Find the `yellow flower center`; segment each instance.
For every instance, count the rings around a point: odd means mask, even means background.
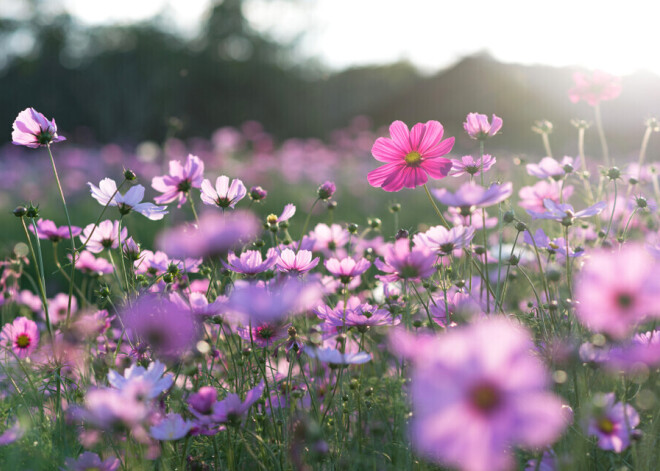
[[[598,421],[598,429],[602,432],[606,434],[608,434],[612,433],[614,429],[614,424],[609,418],[605,417]]]
[[[420,163],[422,159],[421,155],[417,152],[416,151],[412,151],[405,156],[405,161],[408,165],[415,166],[419,164]]]
[[[16,343],[19,348],[25,348],[29,346],[30,342],[30,338],[25,334],[22,334],[17,337],[16,342]]]

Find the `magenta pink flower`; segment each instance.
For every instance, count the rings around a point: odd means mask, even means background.
[[[360,275],[370,268],[371,264],[367,259],[361,259],[357,261],[350,257],[347,257],[340,260],[333,258],[326,260],[324,264],[327,270],[334,276],[339,278],[345,284],[349,283],[353,278]]]
[[[85,250],[78,254],[76,262],[76,269],[93,276],[99,276],[112,273],[114,269],[111,263],[102,257],[97,258],[89,251]],[[67,256],[71,259],[71,255]]]
[[[391,343],[399,353],[410,358],[413,364],[411,390],[413,413],[411,424],[412,444],[423,455],[439,463],[467,471],[500,471],[512,469],[514,464],[511,447],[516,445],[533,449],[549,445],[557,439],[568,424],[560,399],[548,390],[550,376],[541,360],[532,353],[534,346],[529,333],[518,325],[501,317],[486,320],[436,336],[416,337],[413,342],[399,337],[400,332],[392,333]]]
[[[595,410],[589,421],[588,428],[589,435],[594,435],[598,437],[598,446],[602,449],[607,450],[611,450],[617,453],[623,452],[630,444],[632,431],[640,422],[640,418],[637,412],[631,405],[620,402],[615,404],[616,399],[614,393],[596,395],[594,399]]]
[[[213,412],[212,416],[215,421],[219,423],[238,423],[247,412],[252,405],[259,400],[262,395],[265,388],[265,383],[261,382],[259,385],[249,391],[245,397],[245,401],[241,401],[239,397],[235,394],[228,394],[226,398],[221,401],[215,402],[213,406]]]
[[[178,200],[178,208],[187,201],[187,195],[192,188],[200,188],[203,180],[204,164],[199,157],[189,154],[187,158],[185,166],[181,165],[180,161],[170,161],[169,168],[169,175],[153,177],[152,182],[152,187],[163,194],[155,198],[154,201],[159,204],[164,204]]]
[[[270,269],[276,263],[277,253],[269,253],[264,261],[262,258],[261,252],[257,250],[247,250],[238,257],[231,251],[228,255],[228,263],[222,262],[225,268],[234,272],[252,276]]]
[[[417,123],[410,131],[404,122],[396,121],[390,125],[391,139],[379,137],[372,147],[372,154],[375,159],[387,163],[368,174],[368,183],[375,187],[381,187],[386,191],[400,191],[403,187],[414,188],[424,184],[428,181],[428,177],[439,179],[446,177],[451,168],[452,164],[450,160],[442,157],[451,151],[454,143],[454,137],[442,140],[444,130],[442,125],[436,121],[429,121],[425,124]]]
[[[376,276],[383,281],[389,282],[405,280],[413,280],[417,281],[422,278],[429,278],[435,271],[434,265],[436,257],[428,249],[421,247],[416,247],[411,250],[408,239],[398,239],[394,244],[390,244],[384,248],[384,262],[377,258],[374,263],[379,270],[386,273],[386,275]]]
[[[11,349],[18,358],[23,359],[28,357],[36,351],[39,341],[39,331],[36,323],[24,317],[18,317],[10,324],[5,324],[0,333],[0,344],[7,358],[11,358],[13,356],[5,350]]]
[[[492,117],[492,123],[488,123],[488,117],[485,115],[477,113],[469,113],[463,125],[465,132],[473,139],[484,140],[495,135],[501,128],[503,123],[502,119],[493,114]]]
[[[610,100],[618,97],[622,90],[620,78],[613,76],[601,71],[594,71],[590,77],[586,74],[577,71],[573,76],[576,85],[569,92],[569,98],[571,102],[576,103],[582,100],[586,101],[590,106],[595,106],[601,101]]]
[[[624,245],[621,249],[614,252],[602,251],[594,251],[575,280],[575,297],[578,302],[577,313],[579,320],[593,331],[605,333],[620,340],[630,334],[636,326],[650,316],[656,317],[660,315],[660,270],[657,263],[641,245]]]
[[[253,344],[261,348],[269,347],[278,341],[288,337],[288,330],[291,325],[290,323],[286,324],[274,322],[265,322],[263,323],[253,323],[251,326],[239,328],[236,331],[239,336],[249,344]]]
[[[40,239],[48,239],[54,242],[58,242],[64,239],[69,239],[70,235],[68,226],[57,227],[53,221],[49,220],[45,220],[40,218],[37,222],[37,234]],[[74,237],[78,236],[82,230],[80,227],[72,226],[71,231]],[[32,225],[30,225],[29,230],[34,233],[34,229]]]
[[[277,268],[282,272],[289,273],[302,274],[307,272],[317,266],[319,260],[318,256],[312,259],[312,253],[308,250],[300,250],[295,252],[289,248],[282,250],[276,261]]]
[[[52,143],[60,142],[67,139],[57,134],[57,128],[54,118],[52,121],[48,121],[43,114],[39,113],[33,108],[27,108],[19,113],[13,124],[12,141],[13,145],[21,145],[32,148],[37,148],[41,146],[46,146]]]

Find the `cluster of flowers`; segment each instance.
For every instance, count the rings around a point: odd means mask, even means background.
[[[369,185],[391,192],[423,186],[435,221],[412,234],[403,229],[389,238],[376,218],[361,232],[356,224],[318,223],[308,232],[311,210],[296,239],[289,232],[298,212],[295,204],[286,204],[280,213],[258,216],[254,210],[269,193],[225,175],[207,180],[204,160],[194,155],[170,162],[168,174],[153,176],[154,203],[144,201],[146,189],[129,170],[120,184],[110,178],[88,183],[92,196],[103,208],[98,220],[81,228],[40,219],[34,206],[14,210],[25,229],[31,260],[22,253],[2,264],[3,315],[12,315],[0,332],[3,392],[10,416],[0,445],[20,446],[23,435],[69,423],[63,439],[75,439],[85,451],[64,461],[65,469],[129,469],[144,460],[166,460],[173,449],[177,460],[240,467],[304,468],[312,459],[339,459],[346,452],[357,458],[363,449],[380,450],[372,465],[396,466],[397,442],[424,460],[469,471],[528,469],[580,469],[586,460],[578,451],[590,441],[612,460],[643,460],[644,428],[654,429],[657,412],[654,375],[660,365],[660,343],[655,325],[660,315],[660,248],[655,203],[646,193],[658,188],[657,176],[644,168],[645,144],[624,198],[617,193],[623,171],[606,167],[592,189],[585,155],[555,160],[550,154],[524,169],[536,182],[519,188],[517,216],[512,182],[489,181],[498,161],[482,149],[503,127],[503,119],[470,112],[463,126],[468,136],[480,142],[480,155],[448,159],[455,138],[443,139],[443,126],[435,120],[409,127],[397,120],[372,146],[372,156],[384,165],[368,173]],[[31,108],[20,113],[14,125],[13,143],[38,149],[62,141],[55,124]],[[579,76],[570,96],[593,106],[618,94],[617,79],[599,74]],[[153,251],[144,248],[127,222],[131,213],[166,222],[170,211],[190,220],[159,232]],[[56,268],[70,289],[49,299],[40,241],[52,241]],[[455,190],[427,187],[428,182],[450,176],[466,180]],[[318,188],[316,201],[330,201],[338,189],[328,180]],[[66,265],[61,264],[58,246],[65,239],[71,246]],[[367,438],[377,430],[391,435],[383,442]],[[551,125],[535,125],[547,144]],[[24,288],[24,279],[34,279],[37,294]],[[582,201],[574,197],[574,183],[585,189]],[[208,454],[192,456],[190,441]],[[162,443],[183,441],[181,452]],[[197,215],[197,195],[205,209]],[[115,207],[115,218],[102,217]]]

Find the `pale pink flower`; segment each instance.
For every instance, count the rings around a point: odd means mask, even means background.
[[[203,180],[204,164],[199,157],[189,154],[184,167],[179,161],[170,161],[169,168],[169,175],[153,177],[152,182],[152,188],[164,194],[155,198],[156,203],[163,204],[178,200],[178,208],[187,201],[187,195],[192,188],[200,188]]]
[[[161,220],[168,211],[166,211],[166,206],[159,206],[146,202],[142,202],[144,197],[145,189],[142,185],[137,185],[131,188],[123,195],[117,191],[116,182],[109,178],[105,178],[100,182],[98,187],[89,182],[88,183],[93,198],[97,200],[103,206],[117,206],[121,215],[125,215],[132,211],[138,212],[151,220]]]
[[[312,258],[312,252],[308,250],[300,250],[295,252],[289,248],[282,250],[275,263],[279,271],[287,273],[303,274],[316,267],[319,261],[319,257]]]
[[[119,243],[118,236],[120,236],[122,243],[127,237],[128,233],[125,227],[121,229],[121,234],[119,234],[119,221],[104,220],[94,229],[94,224],[90,224],[83,229],[80,239],[90,253],[99,253],[105,250],[115,249],[119,247]]]
[[[21,145],[32,148],[37,148],[41,146],[46,146],[52,143],[60,142],[67,139],[57,134],[57,128],[54,118],[52,121],[48,121],[43,114],[39,113],[33,108],[27,108],[19,113],[13,124],[12,141],[13,145]]]
[[[469,113],[463,125],[465,132],[473,139],[484,140],[495,135],[501,128],[504,121],[493,113],[491,123],[488,122],[488,117],[485,115],[477,113]]]
[[[571,102],[576,103],[582,100],[586,101],[590,106],[595,106],[601,101],[610,100],[616,98],[620,95],[622,89],[621,84],[621,79],[601,71],[594,71],[590,77],[586,74],[577,71],[573,76],[576,85],[569,92],[569,98]]]
[[[211,205],[216,205],[221,208],[234,208],[236,203],[245,197],[247,193],[246,187],[240,179],[234,179],[229,184],[229,177],[222,175],[217,178],[215,188],[211,184],[210,180],[204,179],[201,185],[201,199],[204,204]]]
[[[169,441],[178,440],[186,436],[193,426],[192,422],[188,420],[184,420],[180,414],[170,413],[156,425],[150,427],[150,435],[154,438],[161,441]]]

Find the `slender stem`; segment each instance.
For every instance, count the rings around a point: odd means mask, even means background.
[[[195,221],[199,223],[199,219],[196,211],[194,202],[192,198],[192,196],[189,191],[187,195],[188,196]]]
[[[604,166],[609,167],[610,166],[609,153],[602,122],[599,104],[596,104],[594,107],[595,118],[597,130],[599,135],[603,156]]]
[[[613,180],[614,186],[614,195],[613,206],[608,225],[606,233],[604,237],[603,236],[603,241],[606,240],[610,232],[612,224],[614,214],[616,209],[617,197],[617,185],[616,180]]]
[[[566,265],[567,285],[569,296],[571,299],[573,298],[572,293],[571,264],[572,264],[569,249],[568,226],[564,226],[565,247],[566,251]]]
[[[482,220],[483,224],[482,229],[483,233],[484,253],[484,267],[485,279],[483,280],[486,284],[487,287],[490,287],[489,273],[488,266],[488,243],[487,239],[486,216],[486,212],[485,208],[482,208]],[[486,294],[486,302],[487,308],[486,312],[490,314],[490,297],[487,289]]]
[[[300,250],[304,236],[305,234],[310,221],[313,210],[316,205],[319,201],[320,201],[318,197],[313,203],[308,213],[303,226],[298,244],[296,248],[296,252],[297,254]]]
[[[647,126],[643,137],[639,155],[637,180],[639,180],[641,176],[641,171],[643,163],[645,159],[647,149],[651,134],[652,134],[653,130],[651,126]]]
[[[552,153],[550,145],[549,138],[547,133],[542,133],[541,135],[542,137],[545,150],[547,156],[552,157]]]
[[[443,216],[440,210],[436,204],[426,184],[423,185],[427,196],[433,206],[436,213],[439,217],[441,220],[443,225],[448,228],[450,227],[449,225]]]
[[[43,307],[46,320],[47,329],[51,338],[53,336],[48,307],[48,303],[46,295],[44,279],[40,272],[36,254],[28,231],[23,217],[21,221],[28,243],[28,246],[30,250],[37,274],[37,283],[41,297]]]

